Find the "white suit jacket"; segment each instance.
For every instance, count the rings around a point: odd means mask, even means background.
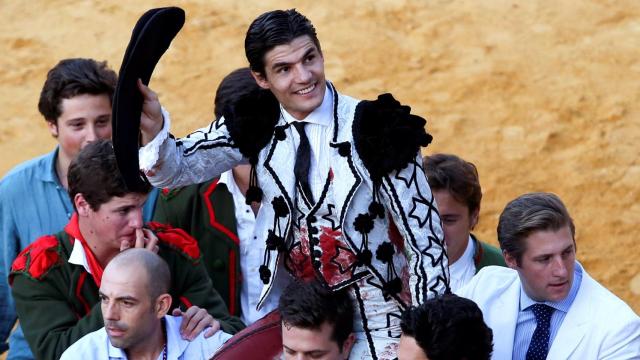
[[[422,303],[426,298],[441,294],[448,288],[448,264],[440,221],[435,202],[422,168],[421,154],[417,151],[407,167],[384,176],[380,190],[381,202],[390,216],[376,217],[366,243],[355,228],[354,222],[359,215],[368,213],[373,199],[373,186],[370,174],[356,148],[354,137],[354,120],[360,101],[338,93],[329,83],[334,99],[334,135],[329,145],[331,150],[328,154],[334,176],[333,189],[336,217],[340,221],[335,226],[341,230],[344,240],[357,255],[364,248],[372,253],[370,264],[353,269],[352,278],[333,287],[338,288],[349,285],[351,281],[373,274],[383,286],[393,279],[388,275],[387,264],[377,259],[377,252],[381,245],[390,241],[391,220],[395,224],[404,243],[395,246],[393,262],[397,274],[405,280],[403,288],[410,295],[409,299],[396,298],[406,305]],[[149,169],[144,163],[155,164],[154,173],[148,175],[153,186],[170,188],[201,182],[217,176],[245,160],[231,136],[227,121],[224,117],[208,126],[177,140],[168,135],[169,116],[164,112],[165,126],[156,138],[140,150],[141,167]],[[292,128],[281,116],[268,136],[270,142],[259,151],[256,172],[263,195],[261,208],[257,216],[255,232],[264,240],[274,232],[291,241],[293,221],[307,221],[311,229],[314,225],[314,211],[326,200],[323,195],[306,219],[295,219],[294,201],[296,192],[294,172],[295,146],[292,140]],[[271,274],[261,293],[259,307],[267,296],[275,280],[276,271],[282,271],[282,251],[268,250],[265,257]],[[314,244],[311,254],[318,250]]]
[[[548,359],[574,359],[578,360],[599,359],[640,359],[640,319],[629,306],[597,282],[583,270],[582,281],[578,293],[560,327],[548,353]],[[518,314],[521,283],[517,271],[509,268],[490,266],[484,268],[466,285],[457,294],[475,301],[483,312],[485,322],[493,331],[494,346],[493,359],[511,359],[517,318]]]

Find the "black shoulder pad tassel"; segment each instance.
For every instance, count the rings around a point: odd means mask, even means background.
[[[233,141],[243,155],[255,164],[260,150],[266,146],[273,135],[274,128],[280,116],[280,109],[278,101],[272,93],[268,90],[260,89],[256,89],[241,97],[235,102],[226,106],[223,111],[226,126]]]
[[[401,105],[390,93],[378,95],[378,100],[370,101],[361,101],[356,108],[353,126],[353,131],[356,149],[364,164],[371,175],[374,183],[379,183],[383,177],[395,170],[400,170],[407,166],[414,159],[420,148],[426,146],[432,142],[432,136],[425,131],[426,120],[419,116],[410,114],[411,107],[405,105]]]

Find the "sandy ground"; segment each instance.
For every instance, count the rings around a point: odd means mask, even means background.
[[[316,24],[325,56],[327,77],[343,92],[359,98],[373,98],[381,92],[391,92],[404,103],[412,104],[414,111],[428,118],[428,129],[436,139],[425,153],[454,152],[478,165],[485,194],[477,235],[495,244],[496,219],[507,201],[527,191],[550,191],[561,195],[577,222],[578,257],[588,272],[640,312],[640,245],[636,239],[640,217],[640,163],[638,156],[640,130],[640,3],[636,0],[600,0],[561,2],[492,0],[372,1],[353,8],[351,1],[295,1],[295,5]],[[37,98],[47,70],[63,57],[88,57],[106,60],[117,70],[136,20],[147,8],[170,4],[164,1],[142,1],[130,2],[42,0],[25,1],[0,0],[0,51],[0,108],[4,111],[0,125],[0,175],[22,161],[47,151],[55,145],[37,111]],[[173,116],[175,134],[184,135],[187,131],[207,124],[212,117],[214,88],[227,72],[246,65],[243,49],[244,32],[252,19],[268,9],[292,7],[294,2],[194,0],[179,3],[187,12],[187,23],[156,69],[151,84]]]

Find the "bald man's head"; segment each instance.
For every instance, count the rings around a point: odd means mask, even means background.
[[[158,255],[146,249],[134,248],[123,251],[112,259],[104,270],[103,279],[112,276],[111,274],[126,274],[132,277],[138,277],[151,299],[155,299],[162,294],[168,293],[170,287],[171,277],[169,268],[166,262]]]
[[[112,345],[126,351],[134,351],[142,346],[155,336],[162,334],[161,320],[168,312],[172,303],[172,299],[168,292],[170,284],[170,274],[168,266],[164,260],[150,250],[133,248],[122,252],[109,262],[104,271],[99,291],[101,302],[101,309],[107,334]]]

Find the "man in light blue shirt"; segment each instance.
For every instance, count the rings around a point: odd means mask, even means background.
[[[171,282],[171,275],[167,263],[158,255],[146,249],[138,248],[123,251],[111,260],[104,271],[100,287],[101,310],[104,319],[105,327],[86,335],[69,347],[62,355],[62,360],[81,359],[125,359],[132,358],[139,359],[202,360],[209,359],[216,351],[231,335],[221,331],[216,332],[213,336],[206,338],[203,331],[191,341],[183,339],[180,333],[182,318],[167,315],[172,303],[169,287]]]
[[[519,197],[509,203],[500,216],[498,227],[498,239],[508,268],[489,266],[482,270],[457,294],[475,301],[483,312],[485,320],[495,334],[493,359],[535,360],[550,359],[636,359],[640,357],[640,319],[629,306],[593,279],[576,259],[575,226],[565,206],[556,195],[548,193],[530,193]]]
[[[58,141],[58,146],[52,152],[18,165],[0,180],[0,298],[4,300],[0,302],[0,353],[7,349],[6,341],[16,321],[16,314],[7,279],[13,261],[20,251],[41,236],[57,232],[67,224],[74,210],[67,192],[67,172],[70,162],[84,145],[97,139],[109,139],[111,135],[111,102],[117,79],[117,74],[104,63],[89,59],[67,59],[61,61],[49,71],[41,93],[38,108],[45,119],[50,133]],[[19,326],[9,340],[8,360],[33,358]],[[145,207],[145,221],[150,220],[157,195],[155,190],[150,194]]]

